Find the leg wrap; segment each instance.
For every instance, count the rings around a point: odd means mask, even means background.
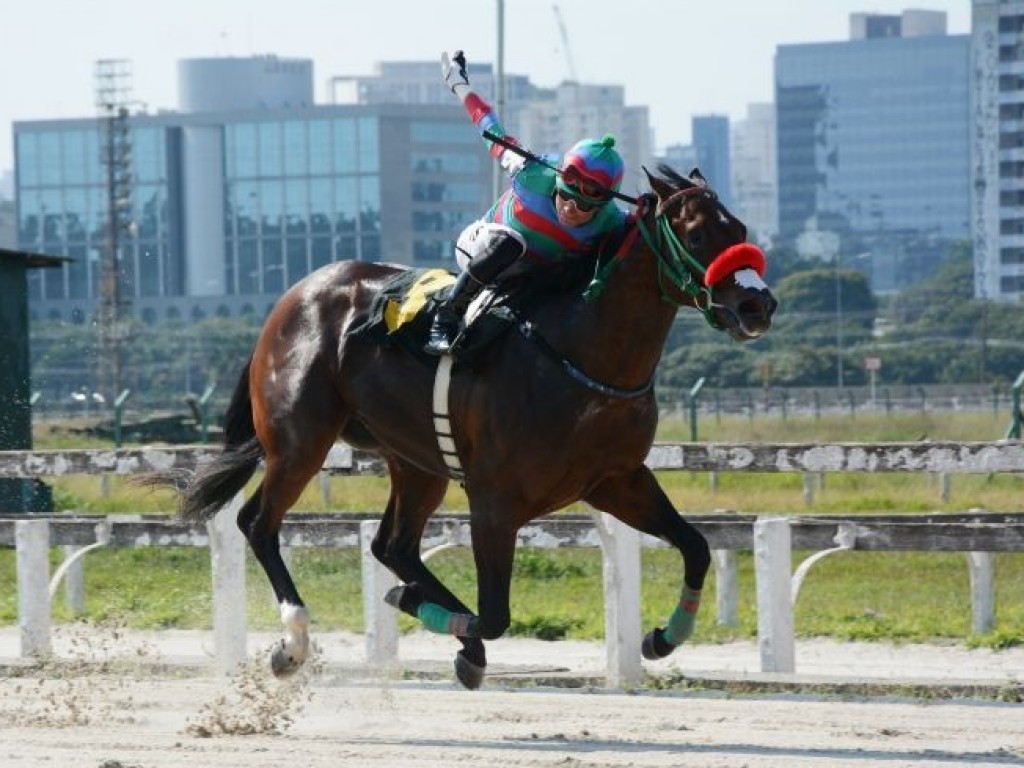
[[[479,637],[478,618],[471,614],[452,612],[437,604],[425,602],[417,609],[417,615],[427,630],[440,634],[447,634],[462,637]]]
[[[695,627],[697,613],[699,609],[701,590],[694,590],[684,584],[682,589],[680,599],[669,620],[668,624],[663,633],[665,640],[673,645],[679,645],[691,636]]]

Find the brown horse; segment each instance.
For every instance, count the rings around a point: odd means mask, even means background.
[[[596,276],[585,298],[578,288],[549,296],[468,368],[446,359],[430,366],[398,345],[382,345],[353,330],[365,322],[377,291],[404,268],[393,265],[341,262],[325,266],[291,288],[270,313],[226,414],[224,450],[181,486],[181,515],[190,520],[207,520],[242,489],[264,459],[263,481],[241,510],[237,521],[273,586],[286,632],[270,661],[277,675],[293,672],[307,658],[309,615],[278,549],[282,520],[338,438],[384,457],[393,484],[372,551],[405,584],[389,593],[387,602],[421,619],[428,629],[453,635],[463,644],[454,661],[458,678],[468,689],[480,686],[486,664],[483,640],[499,638],[510,625],[509,594],[517,531],[527,522],[580,500],[676,547],[684,560],[682,595],[666,625],[647,634],[642,648],[647,659],[665,656],[690,635],[710,557],[706,538],[678,514],[644,461],[655,435],[659,412],[651,384],[668,331],[680,306],[697,307],[711,325],[741,341],[756,338],[768,329],[777,303],[762,280],[764,253],[746,242],[746,228],[721,205],[698,171],[686,178],[661,165],[659,176],[648,174],[653,193],[639,211],[636,232],[616,254],[596,259]],[[477,613],[472,612],[421,562],[420,541],[427,519],[438,507],[453,476],[463,481],[470,506],[471,537],[478,579]],[[450,387],[436,387],[439,370]]]

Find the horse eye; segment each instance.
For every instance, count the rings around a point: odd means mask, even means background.
[[[688,239],[691,247],[698,250],[704,247],[706,240],[705,234],[702,229],[697,229],[689,234]]]

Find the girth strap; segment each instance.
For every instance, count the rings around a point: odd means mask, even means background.
[[[465,476],[454,441],[449,411],[449,391],[453,358],[449,353],[441,356],[439,363],[436,370],[433,391],[433,418],[435,432],[442,457],[451,477],[461,481]]]

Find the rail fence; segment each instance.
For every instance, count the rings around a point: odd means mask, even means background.
[[[994,552],[1024,552],[1024,513],[974,513],[963,515],[776,517],[732,514],[688,516],[707,537],[713,551],[717,590],[717,620],[724,625],[736,623],[738,597],[736,551],[754,551],[761,668],[767,672],[795,672],[793,608],[811,566],[834,553],[857,551],[965,552],[971,586],[972,631],[982,633],[994,627]],[[246,605],[236,597],[245,590],[245,542],[233,522],[241,496],[206,526],[187,525],[170,516],[19,516],[0,519],[0,547],[16,547],[21,654],[28,657],[50,653],[50,608],[61,580],[80,592],[84,555],[101,546],[209,546],[212,566],[215,655],[217,666],[227,672],[246,658]],[[953,474],[1024,473],[1024,443],[1003,441],[992,443],[779,444],[657,444],[646,459],[651,469],[704,472],[872,472]],[[520,547],[597,547],[602,549],[608,681],[613,686],[634,684],[643,676],[640,660],[640,547],[664,545],[602,514],[586,516],[555,515],[539,519],[519,530]],[[281,535],[285,547],[360,547],[367,661],[377,663],[395,659],[399,640],[396,613],[382,604],[383,594],[395,583],[393,575],[377,563],[368,549],[378,525],[376,517],[343,514],[287,517]],[[50,478],[73,474],[128,475],[154,470],[191,469],[213,454],[210,449],[170,447],[110,450],[40,451],[0,451],[0,477]],[[469,518],[457,515],[433,517],[422,541],[426,557],[447,547],[470,545]],[[324,465],[324,474],[383,474],[383,464],[374,457],[337,444]],[[51,577],[48,554],[55,545],[64,548],[66,558]],[[815,552],[792,570],[793,550]]]

